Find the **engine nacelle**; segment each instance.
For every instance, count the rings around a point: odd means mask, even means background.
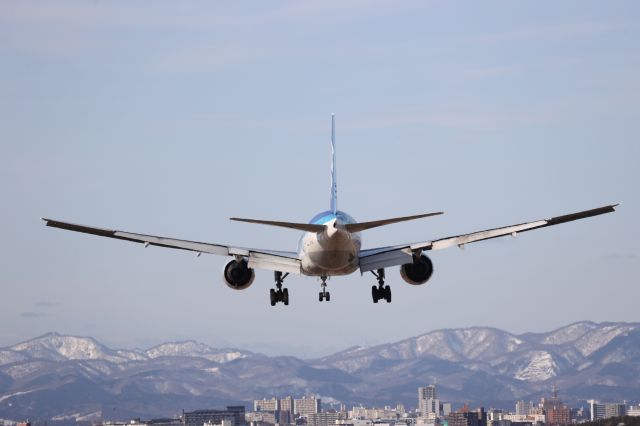
[[[433,272],[433,265],[430,259],[423,254],[419,257],[414,256],[414,260],[412,263],[404,264],[400,267],[400,274],[404,281],[412,285],[418,285],[425,284],[430,278]]]
[[[234,259],[226,264],[223,271],[223,278],[227,286],[235,290],[242,290],[248,288],[253,282],[255,278],[255,273],[253,269],[248,267],[248,262],[244,259],[238,261]]]

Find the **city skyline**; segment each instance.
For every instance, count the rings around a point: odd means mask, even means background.
[[[305,424],[311,426],[325,426],[338,425],[365,426],[375,424],[395,425],[456,426],[527,426],[540,425],[559,426],[626,416],[640,417],[640,404],[634,400],[612,403],[601,403],[597,400],[579,401],[577,406],[567,406],[558,396],[558,390],[554,385],[551,390],[551,397],[545,396],[536,404],[522,400],[514,401],[511,410],[501,407],[491,406],[487,408],[482,404],[475,409],[471,408],[467,402],[459,403],[453,408],[451,402],[443,402],[444,410],[422,412],[424,392],[425,388],[431,388],[430,396],[435,396],[435,384],[417,388],[418,400],[416,407],[407,407],[399,403],[382,407],[357,405],[348,408],[345,404],[340,403],[337,409],[333,403],[329,408],[321,406],[320,400],[313,395],[289,395],[276,398],[253,400],[253,410],[247,410],[247,404],[230,406],[223,408],[203,408],[192,411],[183,410],[180,416],[152,418],[143,421],[139,418],[128,420],[105,417],[100,413],[83,417],[81,421],[99,421],[110,426],[147,424],[159,426],[240,426],[246,424],[257,426],[296,424]],[[470,413],[475,418],[474,423],[468,423]],[[28,426],[29,422],[22,422],[16,426]],[[350,419],[357,423],[348,423]]]

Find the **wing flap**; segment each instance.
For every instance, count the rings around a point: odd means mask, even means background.
[[[412,260],[412,252],[410,248],[401,249],[385,251],[367,256],[361,257],[359,266],[361,273],[367,272],[373,270],[410,263]]]
[[[249,256],[248,266],[251,268],[278,271],[285,273],[291,273],[299,275],[301,274],[301,264],[300,260],[283,257],[265,253],[251,252]]]

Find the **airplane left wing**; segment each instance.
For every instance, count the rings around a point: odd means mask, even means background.
[[[139,243],[143,243],[145,247],[149,245],[185,250],[196,252],[227,256],[242,256],[248,258],[248,267],[253,268],[300,274],[301,263],[297,253],[249,248],[235,247],[224,245],[176,239],[158,236],[148,235],[81,225],[43,218],[47,226],[78,232]]]
[[[617,204],[551,218],[504,227],[496,228],[429,241],[364,250],[360,254],[360,272],[365,272],[381,268],[400,265],[411,262],[413,255],[428,250],[437,250],[455,246],[463,248],[465,244],[510,235],[515,236],[519,233],[554,225],[607,213],[614,212]]]

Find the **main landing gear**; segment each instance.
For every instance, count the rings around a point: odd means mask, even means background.
[[[274,277],[276,284],[276,289],[270,289],[270,300],[271,306],[275,306],[277,302],[283,302],[285,306],[289,304],[289,296],[287,288],[282,289],[283,282],[285,278],[289,275],[289,273],[283,274],[279,271],[274,271]]]
[[[378,272],[371,271],[378,281],[378,286],[372,286],[372,298],[374,303],[378,303],[378,301],[383,299],[387,301],[387,303],[391,303],[391,290],[389,286],[384,285],[385,276],[385,272],[383,268],[381,268],[376,271]]]
[[[321,286],[322,290],[319,294],[319,301],[322,302],[323,300],[330,301],[330,294],[326,289],[327,284],[326,283],[327,277],[328,276],[324,275],[320,277],[322,281]]]

